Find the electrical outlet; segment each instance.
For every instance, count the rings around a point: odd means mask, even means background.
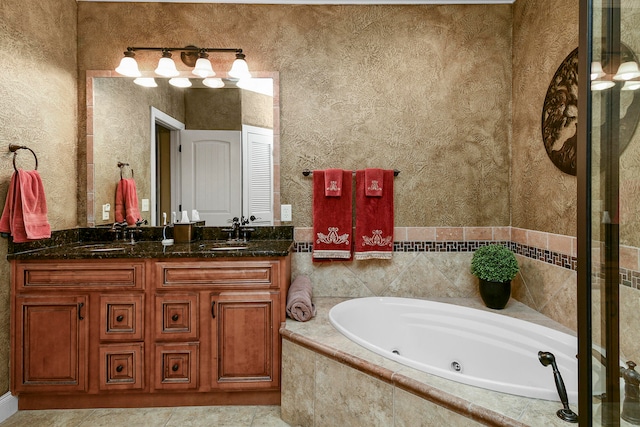
[[[105,220],[109,220],[110,204],[104,204],[106,205],[102,205],[102,219]]]
[[[289,203],[288,205],[281,205],[281,221],[289,222],[292,221],[292,207]]]
[[[148,212],[149,210],[149,199],[142,199],[142,212]]]

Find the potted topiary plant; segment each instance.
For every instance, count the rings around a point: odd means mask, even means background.
[[[479,248],[474,252],[471,263],[471,273],[480,279],[479,289],[481,297],[486,306],[493,309],[501,309],[505,307],[510,297],[511,291],[511,281],[516,275],[519,270],[517,260],[514,254],[511,250],[504,246],[496,244],[491,244]]]

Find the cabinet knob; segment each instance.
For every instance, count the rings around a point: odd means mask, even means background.
[[[179,315],[177,314],[175,314],[170,318],[174,321],[178,321],[179,317]]]
[[[179,369],[179,365],[178,364],[174,364],[172,367],[172,371],[175,372]]]
[[[118,315],[116,318],[117,322],[122,322],[124,318],[124,316],[122,315]]]
[[[124,367],[122,365],[118,365],[116,368],[116,371],[119,373],[123,371]]]

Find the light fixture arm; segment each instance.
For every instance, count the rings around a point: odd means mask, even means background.
[[[234,52],[237,54],[242,54],[243,50],[240,48],[201,48],[193,46],[194,47],[189,46],[189,47],[131,47],[127,47],[127,51],[131,52],[143,50],[156,51],[176,51],[195,52],[199,52],[203,51],[208,52]]]

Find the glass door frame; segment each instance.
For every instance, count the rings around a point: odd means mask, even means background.
[[[579,82],[587,82],[579,84],[578,109],[579,113],[577,162],[578,166],[577,232],[578,244],[578,268],[577,273],[579,398],[578,409],[580,426],[592,426],[595,416],[599,416],[602,426],[620,426],[619,329],[619,217],[618,213],[620,90],[618,85],[600,93],[600,112],[594,112],[590,85],[591,64],[596,56],[606,67],[605,71],[612,74],[619,64],[621,48],[620,35],[621,12],[619,0],[598,0],[602,5],[601,21],[602,34],[594,34],[594,0],[580,0],[579,51]],[[600,344],[605,354],[604,364],[605,394],[600,396],[602,403],[599,413],[594,413],[593,398],[598,392],[594,391],[593,376],[593,328],[595,319],[592,310],[600,310],[599,317]],[[599,186],[602,215],[595,216],[592,201],[594,161],[597,161]],[[596,288],[600,293],[600,305],[593,308],[594,268],[601,273]],[[594,113],[601,114],[599,134],[594,134],[592,126]],[[594,36],[601,36],[600,52],[594,55]],[[598,236],[593,235],[594,221],[598,221],[600,227]],[[595,237],[601,248],[592,248]],[[598,158],[592,154],[598,143]],[[593,260],[594,254],[598,254],[598,260]]]

